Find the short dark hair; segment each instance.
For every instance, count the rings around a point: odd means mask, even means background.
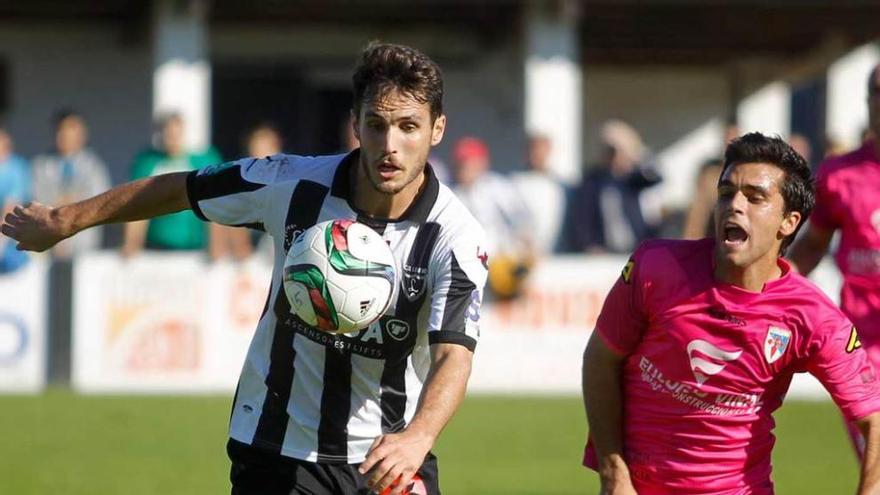
[[[731,141],[726,148],[721,176],[732,166],[747,163],[768,163],[779,167],[784,173],[781,191],[784,202],[784,212],[787,214],[795,210],[801,214],[801,220],[794,232],[783,240],[780,255],[784,254],[785,250],[792,242],[812,211],[815,203],[815,186],[810,167],[806,160],[779,136],[767,136],[753,131]]]
[[[51,120],[53,127],[57,129],[62,123],[68,119],[73,118],[78,119],[84,121],[82,114],[75,109],[70,107],[62,107],[54,112]]]
[[[415,49],[401,45],[372,42],[364,50],[352,76],[353,92],[353,106],[356,116],[360,115],[361,106],[365,101],[386,94],[390,91],[397,90],[421,103],[429,103],[432,121],[442,114],[443,83],[442,72],[439,66],[425,54]]]

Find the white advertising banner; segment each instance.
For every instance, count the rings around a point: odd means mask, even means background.
[[[0,275],[0,393],[34,393],[42,391],[46,383],[46,367],[47,347],[46,314],[48,263],[43,258],[37,257],[16,272]]]
[[[255,262],[236,265],[229,263],[210,263],[200,256],[192,254],[150,253],[126,260],[110,252],[83,256],[75,262],[73,288],[73,386],[81,392],[213,392],[234,390],[246,351],[267,296],[271,268]]]

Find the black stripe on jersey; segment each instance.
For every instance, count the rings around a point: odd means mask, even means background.
[[[473,352],[475,350],[477,341],[464,333],[453,331],[432,331],[428,333],[429,343],[430,344],[448,343],[460,345]]]
[[[474,352],[476,345],[476,340],[465,334],[466,319],[470,317],[468,311],[476,290],[476,286],[467,276],[460,266],[454,253],[452,251],[450,265],[450,285],[447,292],[441,330],[429,332],[429,343],[452,343],[462,345]]]
[[[296,353],[293,346],[294,334],[290,307],[280,278],[276,281],[279,285],[276,295],[273,309],[276,320],[270,356],[269,370],[265,381],[267,392],[255,434],[253,444],[280,453],[289,418],[287,410],[294,374],[294,361]],[[301,231],[315,224],[328,191],[327,187],[311,181],[300,181],[292,193],[287,213],[285,232]],[[289,249],[292,239],[285,237],[284,249]]]
[[[260,222],[250,223],[237,224],[231,225],[232,227],[243,228],[247,228],[259,231],[264,232],[266,231],[264,223]]]
[[[407,268],[400,283],[409,285],[409,289],[420,288],[420,292],[413,300],[407,297],[405,285],[400,288],[393,318],[405,322],[414,332],[417,327],[418,313],[426,299],[427,269],[429,261],[440,232],[440,224],[432,222],[421,225],[406,260]],[[405,425],[404,417],[407,400],[405,377],[408,356],[410,355],[415,342],[414,334],[409,348],[401,350],[393,356],[387,356],[380,383],[380,405],[382,413],[382,429],[383,433],[400,431]],[[416,288],[411,284],[422,284]],[[383,325],[388,325],[389,321],[383,321]],[[418,280],[413,280],[413,277],[422,277]]]
[[[199,175],[197,170],[187,174],[186,183],[187,194],[192,210],[201,220],[208,221],[198,205],[199,201],[225,196],[238,193],[254,191],[266,186],[263,184],[253,183],[245,180],[241,175],[241,167],[236,165],[227,168],[215,173]]]
[[[350,352],[344,349],[326,346],[320,419],[318,430],[318,462],[347,462],[348,454],[348,432],[347,427],[350,416],[351,404],[351,383],[352,365]]]
[[[465,272],[461,269],[454,252],[452,251],[450,265],[450,285],[447,292],[443,316],[443,320],[441,326],[441,331],[461,332],[465,333],[465,322],[468,317],[468,309],[471,304],[476,286],[467,276]]]

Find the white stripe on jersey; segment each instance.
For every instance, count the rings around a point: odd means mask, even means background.
[[[358,151],[348,155],[313,157],[277,155],[260,160],[245,159],[209,168],[189,176],[188,193],[195,213],[202,218],[229,225],[252,225],[262,227],[273,237],[275,248],[273,287],[266,311],[258,325],[242,371],[230,425],[230,437],[241,442],[308,461],[359,463],[374,439],[383,432],[398,431],[412,419],[430,363],[430,343],[457,343],[473,349],[478,338],[477,313],[486,277],[485,260],[479,257],[486,244],[482,229],[455,196],[434,177],[430,167],[426,168],[427,185],[403,218],[393,222],[371,221],[394,252],[401,281],[388,314],[358,335],[344,336],[330,335],[308,326],[291,314],[280,283],[287,248],[296,236],[316,222],[337,218],[356,219],[358,215],[349,204],[349,168],[357,163]]]

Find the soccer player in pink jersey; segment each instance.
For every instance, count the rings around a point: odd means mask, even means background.
[[[789,257],[794,267],[803,275],[809,274],[826,254],[835,231],[840,230],[840,243],[834,258],[844,278],[839,299],[841,307],[859,331],[859,336],[874,367],[880,367],[880,193],[880,97],[880,64],[872,70],[868,80],[868,101],[869,127],[872,136],[858,149],[848,154],[832,158],[821,164],[817,174],[816,208],[804,232],[793,245]],[[857,429],[850,425],[850,433],[860,454],[863,445]]]
[[[780,406],[795,372],[810,372],[820,380],[848,419],[855,420],[868,440],[859,494],[880,493],[880,384],[862,349],[852,343],[857,339],[852,324],[818,288],[795,272],[781,256],[814,205],[814,189],[807,163],[782,140],[753,133],[732,141],[727,147],[715,211],[715,239],[648,241],[637,249],[608,296],[584,355],[583,393],[591,433],[583,463],[599,472],[603,494],[772,494],[771,452],[775,439],[772,413]]]

